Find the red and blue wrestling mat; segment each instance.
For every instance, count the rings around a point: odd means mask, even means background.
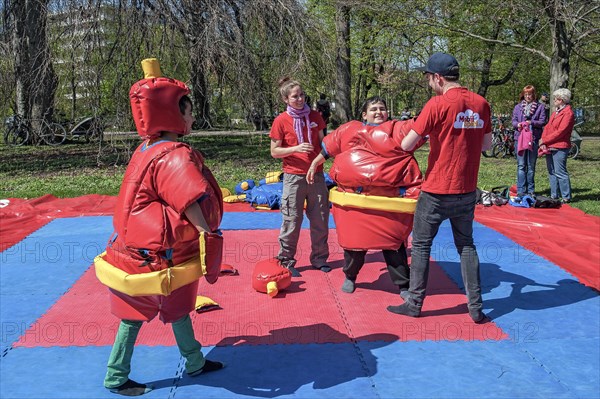
[[[444,224],[434,242],[427,297],[421,318],[415,319],[388,313],[385,306],[402,301],[389,281],[381,253],[369,253],[354,294],[341,293],[343,254],[332,227],[329,241],[333,271],[325,274],[309,267],[309,230],[302,230],[297,260],[302,276],[293,280],[292,286],[273,299],[252,289],[250,277],[255,262],[276,255],[281,218],[278,212],[254,212],[245,204],[228,205],[222,226],[225,238],[225,262],[238,269],[239,275],[224,275],[213,287],[202,281],[198,293],[216,300],[222,309],[192,315],[195,332],[208,358],[226,362],[225,370],[189,379],[186,374],[170,328],[156,319],[142,328],[134,354],[131,379],[155,385],[148,398],[302,397],[423,398],[588,398],[600,396],[600,219],[567,206],[560,209],[477,208],[475,234],[480,258],[484,308],[493,321],[482,325],[473,324],[468,317],[458,258],[449,224]],[[110,314],[107,289],[96,280],[92,264],[94,257],[103,250],[111,233],[114,198],[95,195],[72,199],[58,199],[48,196],[30,201],[14,199],[0,211],[1,222],[0,311],[1,333],[0,398],[116,398],[102,386],[109,354],[119,320]]]

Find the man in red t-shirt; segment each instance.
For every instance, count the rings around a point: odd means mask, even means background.
[[[426,66],[421,68],[436,96],[429,100],[418,117],[412,130],[403,140],[401,146],[404,151],[411,151],[422,137],[430,136],[430,151],[427,169],[415,212],[413,232],[409,295],[405,298],[405,302],[398,306],[387,306],[390,312],[416,317],[420,315],[425,296],[431,247],[440,225],[445,219],[450,219],[455,242],[461,261],[461,270],[468,301],[469,314],[475,323],[486,321],[482,308],[478,255],[473,240],[473,224],[477,181],[481,152],[489,149],[491,142],[491,117],[490,106],[484,98],[459,85],[459,64],[453,56],[443,53],[435,53],[429,59]]]

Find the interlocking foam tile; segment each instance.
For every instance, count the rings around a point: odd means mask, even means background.
[[[478,251],[482,256],[481,271],[482,291],[484,299],[484,307],[491,318],[507,332],[526,333],[535,331],[538,337],[551,338],[563,337],[564,327],[556,324],[568,319],[572,337],[585,337],[596,336],[600,328],[600,298],[594,290],[578,283],[573,276],[542,258],[523,248],[491,229],[478,225],[476,230],[479,237],[484,237],[484,242],[498,243],[499,251],[490,251],[485,254],[486,246],[478,245]],[[455,250],[432,253],[440,266],[460,288],[464,287],[460,273],[460,267]],[[434,243],[437,248],[453,248],[452,232],[448,223],[444,223]],[[496,263],[482,263],[487,255],[488,259],[495,258]],[[510,319],[504,319],[510,313]]]
[[[562,339],[539,339],[534,335],[520,337],[520,348],[533,358],[556,379],[570,390],[573,397],[586,398],[592,398],[600,396],[600,381],[598,375],[600,368],[600,346],[599,331],[596,329],[596,336],[591,338],[571,338],[570,329],[567,322],[567,327]]]
[[[223,276],[214,286],[201,281],[199,292],[218,302],[223,309],[194,315],[193,320],[199,339],[206,345],[349,342],[353,339],[371,340],[392,339],[418,340],[425,339],[475,340],[482,339],[503,339],[507,337],[493,324],[473,325],[466,312],[465,297],[434,264],[431,273],[431,295],[427,299],[423,314],[427,318],[415,319],[390,313],[385,309],[386,304],[397,304],[401,301],[396,288],[389,282],[383,259],[379,252],[368,255],[368,262],[361,272],[357,291],[351,295],[342,293],[340,289],[344,277],[340,269],[343,257],[341,250],[332,245],[330,260],[335,269],[329,273],[324,273],[311,267],[308,259],[310,250],[309,230],[302,230],[298,253],[298,268],[304,275],[293,280],[292,286],[273,299],[251,288],[251,275],[255,262],[275,255],[278,234],[277,230],[261,230],[251,235],[243,231],[225,231],[224,262],[232,264],[239,270],[240,276]],[[16,345],[21,346],[73,345],[77,346],[98,345],[111,345],[119,321],[110,314],[107,289],[98,282],[91,268],[31,329],[34,333],[27,331]],[[155,319],[141,330],[138,343],[148,345],[175,345],[170,327]],[[52,330],[52,334],[40,334],[49,337],[47,342],[39,342],[40,331]],[[332,229],[330,240],[335,243],[337,237]],[[311,326],[324,326],[324,330],[315,330]]]
[[[111,217],[89,217],[87,218],[67,218],[53,220],[14,246],[0,253],[2,267],[0,269],[0,320],[2,324],[1,337],[2,349],[12,344],[22,334],[64,294],[90,265],[94,258],[105,244],[110,233]],[[55,326],[53,325],[45,332],[33,326],[32,336],[48,335]],[[45,340],[38,337],[35,341]]]
[[[111,346],[82,348],[76,347],[23,348],[12,349],[2,360],[0,372],[0,397],[5,398],[113,398],[118,397],[104,388],[103,383],[106,372],[106,366]],[[180,377],[179,369],[183,364],[179,353],[176,347],[154,347],[136,346],[133,354],[131,378],[144,383],[152,382],[157,389],[144,396],[144,398],[172,398],[174,381]],[[207,353],[210,348],[203,348]]]
[[[376,363],[376,359],[368,353],[362,353],[353,343],[340,344],[268,345],[217,347],[210,352],[207,358],[222,360],[228,365],[223,371],[202,375],[198,378],[183,377],[178,383],[175,397],[238,398],[252,397],[275,398],[354,398],[358,397],[379,398],[376,387],[372,386],[369,364]],[[376,342],[372,346],[376,348],[386,347],[390,343]]]
[[[250,230],[273,229],[279,229],[282,223],[281,212],[267,212],[233,212],[224,214],[222,222],[220,226],[221,230]],[[309,227],[309,222],[306,216],[304,216],[302,226],[303,230]],[[335,228],[335,223],[332,215],[330,215],[329,222],[329,228]]]
[[[447,342],[443,341],[395,342],[380,348],[373,348],[371,343],[363,342],[357,343],[363,352],[369,352],[377,358],[377,372],[371,372],[374,385],[380,398],[475,398],[479,397],[492,398],[550,398],[573,397],[572,393],[554,376],[509,340],[488,342]]]

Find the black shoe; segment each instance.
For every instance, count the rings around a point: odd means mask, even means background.
[[[416,310],[413,308],[409,307],[408,303],[403,303],[403,304],[396,306],[389,306],[388,305],[387,310],[393,313],[398,314],[404,315],[412,317],[419,317],[420,315],[420,310]]]
[[[125,396],[139,396],[147,393],[152,391],[153,387],[148,385],[138,383],[132,380],[128,379],[125,383],[117,387],[113,388],[106,388],[112,393],[119,394]]]
[[[203,373],[206,373],[220,370],[225,367],[225,364],[221,362],[212,361],[210,360],[206,360],[204,366],[200,369],[188,374],[191,377],[195,377]]]
[[[323,272],[327,273],[331,271],[332,270],[330,266],[326,264],[319,266],[314,266],[313,264],[313,268],[320,270]]]
[[[474,323],[479,324],[483,324],[487,322],[489,320],[485,314],[480,310],[469,310],[469,314]]]
[[[296,263],[296,259],[290,259],[279,257],[278,258],[279,262],[281,266],[287,269],[291,272],[292,277],[301,277],[301,275],[299,271],[294,267]]]

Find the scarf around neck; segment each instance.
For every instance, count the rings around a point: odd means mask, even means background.
[[[303,109],[299,110],[288,105],[286,110],[289,115],[293,118],[293,122],[294,130],[297,136],[298,143],[300,144],[304,142],[303,135],[302,123],[303,118],[307,127],[307,134],[309,143],[312,144],[312,138],[310,122],[309,115],[311,110],[309,106],[305,104]]]
[[[536,101],[532,101],[529,105],[524,99],[522,102],[522,106],[523,114],[525,117],[530,116],[532,117],[535,113],[538,104]]]

